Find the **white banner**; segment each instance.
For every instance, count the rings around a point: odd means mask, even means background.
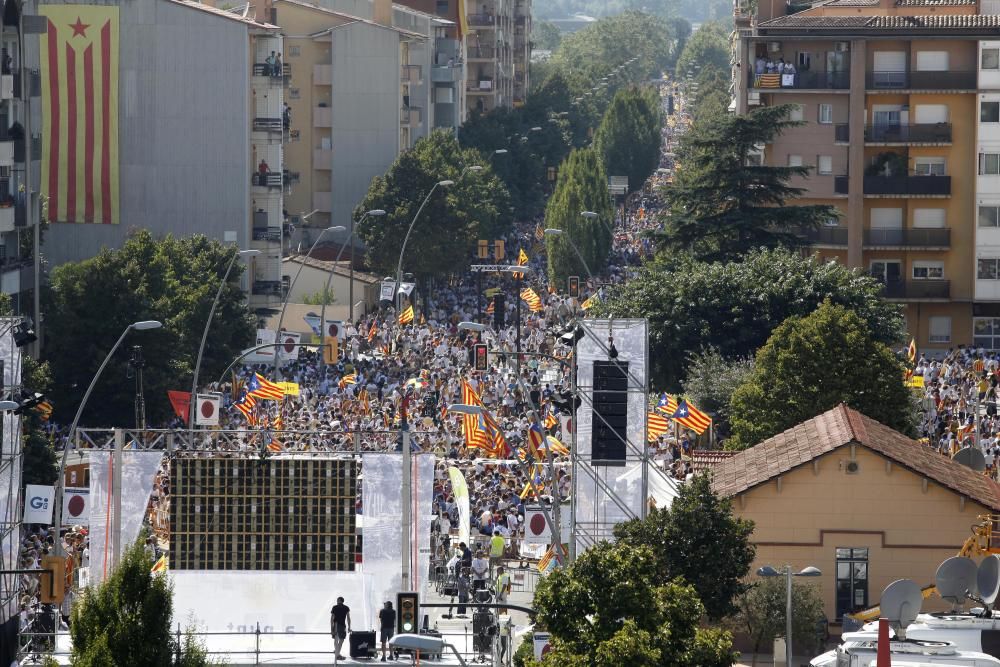
[[[380,301],[387,301],[391,302],[394,301],[394,297],[395,281],[387,280],[380,283]]]
[[[243,357],[243,362],[248,364],[261,363],[273,363],[275,347],[264,347],[250,352]],[[255,345],[247,350],[243,350],[244,354],[255,347],[275,343],[275,332],[268,329],[257,329],[257,335]]]
[[[525,505],[524,527],[525,533],[524,543],[530,545],[543,545],[548,546],[552,544],[552,533],[539,505]],[[569,521],[565,518],[570,515],[569,507],[563,503],[561,516],[563,517],[560,528],[563,543],[567,543],[570,538]]]
[[[196,425],[203,426],[218,426],[221,403],[221,394],[215,393],[210,393],[206,394],[197,394]]]
[[[121,517],[115,518],[111,485],[112,473],[111,465],[112,459],[111,452],[90,452],[90,494],[91,498],[90,527],[91,582],[98,585],[110,570],[115,560],[111,538],[114,526],[120,521],[121,529],[121,549],[127,548],[137,539],[147,509],[155,475],[163,458],[163,452],[129,451],[122,452],[121,497]]]
[[[298,358],[300,349],[299,345],[302,334],[295,332],[281,331],[279,341],[282,347],[278,348],[279,354],[279,359],[282,361],[294,360]]]
[[[406,296],[409,297],[413,291],[415,287],[415,283],[410,283],[402,282],[399,291]]]
[[[386,600],[395,600],[395,594],[402,589],[402,539],[400,519],[402,512],[402,463],[400,454],[371,453],[362,455],[363,569],[364,593],[361,619],[374,618]]]
[[[25,499],[23,517],[23,524],[39,524],[52,525],[54,487],[28,484],[25,488]]]
[[[64,526],[81,525],[88,525],[90,514],[90,488],[65,488],[63,498],[62,521]],[[93,467],[92,461],[90,466]]]
[[[535,632],[533,636],[533,640],[534,656],[535,660],[540,661],[551,649],[549,633]]]
[[[346,338],[346,328],[342,320],[327,320],[325,327],[326,336],[343,340]]]
[[[448,474],[452,489],[452,494],[458,507],[459,518],[458,522],[459,536],[459,542],[463,542],[468,545],[471,544],[470,535],[470,516],[469,493],[467,483],[462,472],[454,466],[448,467]]]
[[[426,596],[430,591],[430,568],[431,548],[430,541],[431,525],[434,517],[431,512],[432,508],[435,456],[432,452],[413,455],[413,474],[412,478],[414,497],[414,522],[416,529],[417,556],[415,565],[413,589]]]
[[[321,335],[320,316],[312,312],[308,312],[303,318],[314,334],[317,336]]]

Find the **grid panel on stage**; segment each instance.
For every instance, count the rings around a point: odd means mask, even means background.
[[[210,458],[206,459],[175,459],[171,465],[171,505],[170,528],[171,568],[182,570],[269,570],[347,571],[355,569],[355,524],[357,476],[357,463],[351,460],[273,459],[266,461]]]

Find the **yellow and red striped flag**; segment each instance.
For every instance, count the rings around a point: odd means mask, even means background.
[[[682,399],[678,403],[677,410],[670,416],[681,425],[694,431],[700,435],[708,428],[712,421],[711,417],[697,409],[694,405],[689,402]]]
[[[467,414],[462,414],[462,429],[467,448],[484,448],[488,443],[488,436],[485,430],[480,428],[480,420],[478,416]],[[463,380],[461,385],[462,403],[468,405],[481,405],[481,401],[478,395],[467,381]]]
[[[677,409],[678,405],[676,397],[665,393],[663,393],[660,398],[655,409],[659,413],[666,415],[669,419]]]
[[[163,554],[156,562],[151,569],[151,573],[156,574],[166,573],[169,568],[169,560],[167,554]]]
[[[357,396],[361,403],[364,411],[367,416],[371,416],[370,399],[369,393],[367,389],[363,387],[358,393]]]
[[[48,219],[54,222],[119,224],[119,149],[118,145],[119,75],[119,7],[106,5],[50,4],[39,7],[38,11],[47,18],[47,27],[40,39],[42,98],[42,134],[45,138],[41,169],[42,189],[48,196]]]
[[[543,241],[545,236],[543,227],[541,223],[538,223],[534,231],[534,236],[537,241]]]
[[[339,388],[343,390],[348,386],[346,385],[352,385],[356,384],[356,374],[352,373],[351,374],[347,374],[342,377],[338,384]]]
[[[581,305],[581,308],[586,311],[593,307],[596,302],[596,294],[589,296]]]
[[[284,389],[280,386],[269,381],[257,372],[247,383],[247,388],[249,395],[262,399],[281,400],[284,398]]]
[[[545,417],[544,424],[545,428],[551,428],[559,424],[559,419],[555,415],[550,413]]]
[[[666,434],[669,430],[669,420],[662,415],[656,412],[649,412],[647,415],[647,440],[651,441],[662,435]]]
[[[488,305],[486,310],[486,314],[494,314],[495,310],[495,301],[491,298]]]
[[[543,306],[540,298],[536,292],[532,288],[528,287],[521,290],[520,296],[528,304],[531,311],[534,312],[538,312],[542,310]]]
[[[911,364],[915,363],[917,354],[917,347],[915,342],[915,338],[911,338],[911,340],[907,349],[907,355],[908,359]]]
[[[399,314],[398,318],[398,322],[400,325],[404,325],[412,323],[414,319],[414,310],[412,304]]]
[[[378,332],[377,320],[373,318],[367,335],[367,339],[370,344],[376,336]]]

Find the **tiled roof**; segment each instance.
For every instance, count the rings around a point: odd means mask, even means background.
[[[240,22],[252,27],[269,30],[280,30],[279,26],[259,22],[247,17],[222,9],[190,0],[169,0],[173,3],[232,20]]]
[[[821,5],[824,7],[854,7],[875,6],[880,4],[880,0],[831,0]]]
[[[736,455],[736,452],[728,451],[715,451],[693,450],[690,456],[690,460],[692,471],[696,473],[711,470],[718,464]]]
[[[842,404],[713,466],[711,470],[714,490],[725,496],[733,496],[759,485],[841,447],[854,443],[867,448],[922,476],[994,510],[1000,510],[1000,486],[988,477],[954,461],[862,414]]]
[[[911,6],[975,6],[978,0],[896,0],[896,6],[902,6],[906,7]]]
[[[944,30],[995,29],[1000,28],[1000,15],[977,15],[872,16],[841,16],[789,15],[761,22],[757,27],[762,30],[779,29],[804,29],[837,30],[852,29],[861,31],[905,30],[922,29]],[[960,2],[964,0],[944,0],[948,2]],[[902,0],[906,2],[924,0]]]

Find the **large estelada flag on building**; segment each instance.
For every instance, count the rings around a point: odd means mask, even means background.
[[[48,198],[48,219],[57,222],[119,224],[118,92],[119,76],[119,8],[114,6],[50,4],[41,6],[38,11],[47,17],[47,31],[41,35],[40,46],[44,137],[46,146],[42,158],[41,190]]]

